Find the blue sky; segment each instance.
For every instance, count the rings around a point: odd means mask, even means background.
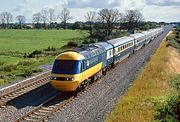
[[[60,13],[63,7],[67,7],[70,11],[73,18],[71,21],[73,22],[76,21],[85,21],[85,20],[84,16],[86,12],[91,11],[97,11],[103,8],[115,8],[119,9],[122,13],[128,9],[137,9],[141,11],[145,17],[145,20],[156,21],[161,22],[159,21],[164,21],[168,22],[175,21],[175,22],[180,21],[180,0],[0,0],[0,12],[5,12],[3,11],[11,12],[14,16],[14,17],[18,15],[22,15],[26,16],[27,20],[27,22],[31,22],[32,20],[32,15],[37,12],[40,12],[42,8],[53,8],[56,10],[56,14]],[[14,18],[14,22],[16,21]]]

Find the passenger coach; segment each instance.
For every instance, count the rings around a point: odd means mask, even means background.
[[[106,73],[106,71],[110,69],[118,62],[123,60],[129,56],[131,54],[140,49],[154,39],[163,32],[163,28],[160,28],[156,29],[152,29],[141,33],[131,34],[130,36],[126,36],[119,38],[114,39],[82,47],[74,50],[66,51],[57,56],[54,62],[52,70],[51,79],[50,81],[53,87],[58,90],[67,91],[74,91],[77,89],[81,89],[88,85],[90,83],[96,80]]]

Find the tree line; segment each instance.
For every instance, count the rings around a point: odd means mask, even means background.
[[[69,23],[69,22],[72,18],[70,11],[68,8],[63,8],[63,10],[58,14],[55,13],[55,9],[49,8],[45,8],[38,12],[33,14],[32,17],[32,22],[33,28],[38,29],[61,29],[59,28],[68,29],[76,29],[89,30],[90,37],[97,37],[102,36],[102,38],[107,37],[111,35],[114,29],[123,29],[128,30],[129,33],[133,33],[135,29],[140,28],[145,30],[147,29],[154,28],[152,27],[156,25],[156,23],[149,22],[145,22],[143,14],[140,11],[136,10],[128,10],[124,13],[122,13],[117,9],[102,9],[97,12],[95,11],[91,11],[87,12],[84,16],[87,22],[83,22],[77,21],[73,23]],[[5,28],[3,29],[10,28],[17,29],[32,28],[26,25],[26,17],[22,15],[19,15],[15,17],[16,21],[16,23],[12,23],[13,21],[13,15],[9,12],[3,12],[1,13],[0,14],[0,28]]]

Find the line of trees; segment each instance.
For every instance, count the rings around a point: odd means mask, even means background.
[[[44,28],[45,29],[57,29],[61,28],[66,29],[76,29],[89,30],[90,37],[95,38],[99,37],[97,38],[103,37],[100,39],[104,39],[109,36],[112,35],[113,30],[116,29],[122,30],[123,29],[128,30],[129,33],[134,33],[134,29],[140,28],[145,30],[153,27],[155,24],[151,22],[144,22],[144,18],[141,12],[137,10],[128,10],[124,13],[119,13],[121,12],[117,9],[102,9],[97,12],[95,11],[91,11],[87,12],[84,16],[87,22],[83,22],[77,21],[73,23],[69,23],[69,20],[73,19],[72,18],[69,9],[65,8],[58,14],[55,13],[55,9],[49,8],[45,8],[38,12],[33,14],[32,17],[32,24],[33,28],[40,29]],[[11,13],[7,12],[4,12],[0,13],[0,27],[3,28],[11,28],[20,29],[25,28],[26,25],[27,27],[26,21],[26,17],[22,15],[18,15],[18,16],[14,18],[16,19],[16,23],[12,23],[13,21],[13,16]]]

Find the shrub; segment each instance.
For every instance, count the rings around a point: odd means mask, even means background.
[[[18,62],[18,66],[19,65],[27,66],[33,64],[33,61],[27,60],[23,61]]]
[[[33,74],[34,73],[42,72],[43,70],[39,68],[34,68],[33,70]]]
[[[74,41],[69,41],[67,44],[67,46],[72,47],[77,47],[78,45],[78,43]]]
[[[159,104],[155,107],[155,120],[163,121],[163,122],[167,121],[171,122],[170,121],[174,122],[179,120],[177,119],[180,119],[180,95],[175,95],[177,96],[168,96]]]
[[[3,65],[0,69],[2,71],[7,72],[11,72],[12,70],[16,70],[17,69],[17,65],[13,64],[9,64],[11,65]]]
[[[0,75],[0,79],[5,79],[7,77],[5,75],[1,74]]]
[[[26,57],[31,58],[35,58],[35,56],[42,54],[42,51],[40,50],[35,50]]]
[[[1,61],[0,60],[0,65],[3,65],[5,63]]]
[[[48,46],[48,48],[46,49],[43,50],[45,51],[56,51],[56,48]]]
[[[24,69],[22,70],[23,74],[22,72],[21,76],[26,77],[28,77],[32,75],[33,74],[33,70],[31,68],[29,69]]]
[[[175,88],[179,91],[180,91],[180,74],[177,74],[177,75],[173,77],[170,81],[171,86]]]
[[[7,76],[6,76],[2,74],[0,74],[0,84],[2,84],[6,82],[7,80]]]

